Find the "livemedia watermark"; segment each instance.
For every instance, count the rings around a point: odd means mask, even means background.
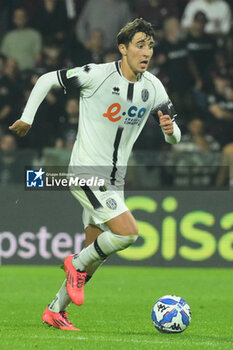
[[[102,178],[97,177],[99,176],[89,175],[78,176],[74,173],[62,172],[48,172],[42,168],[35,170],[26,170],[26,177],[25,188],[28,190],[36,189],[58,190],[66,190],[70,188],[70,187],[85,188],[89,187],[94,188],[105,187],[105,180]]]

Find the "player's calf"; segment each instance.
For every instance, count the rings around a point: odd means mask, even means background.
[[[84,301],[84,286],[87,275],[86,271],[90,265],[97,261],[101,262],[105,260],[108,256],[118,251],[126,248],[136,241],[138,235],[118,235],[113,233],[109,231],[105,231],[99,235],[95,241],[87,247],[82,250],[79,254],[73,255],[68,256],[64,261],[64,269],[66,274],[67,280],[67,292],[71,300],[77,305],[82,305]]]

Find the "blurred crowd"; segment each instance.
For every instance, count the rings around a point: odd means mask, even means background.
[[[53,89],[39,108],[32,128],[26,138],[20,139],[9,133],[8,128],[11,123],[20,117],[31,90],[41,74],[58,69],[84,65],[91,62],[98,63],[114,61],[120,58],[116,43],[116,35],[127,22],[137,17],[142,17],[153,24],[156,36],[156,44],[149,71],[161,80],[174,104],[178,115],[178,123],[184,135],[180,144],[173,148],[173,152],[193,152],[206,153],[221,152],[225,155],[233,152],[233,0],[227,0],[33,0],[0,0],[0,168],[6,154],[18,150],[33,150],[39,158],[45,148],[64,150],[71,150],[76,136],[79,112],[78,93],[64,95],[62,89]],[[150,117],[135,147],[137,151],[166,150],[171,146],[164,144],[161,132],[153,119]]]

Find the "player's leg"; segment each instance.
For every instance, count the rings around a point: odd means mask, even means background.
[[[65,280],[62,285],[60,289],[51,303],[50,302],[49,309],[50,311],[55,312],[65,311],[71,302],[71,300],[67,293],[66,286],[66,280]],[[98,236],[99,235],[103,232],[101,229],[93,225],[89,225],[85,230],[86,237],[85,242],[85,247],[89,246],[91,243],[95,241]],[[102,262],[103,261],[97,262],[96,263],[96,264],[91,265],[86,269],[87,275],[88,279],[87,277],[86,282],[90,279],[93,274]]]
[[[67,282],[66,286],[68,295],[75,304],[80,305],[84,302],[84,286],[87,275],[87,268],[94,264],[100,264],[110,255],[118,251],[126,248],[136,241],[138,232],[136,221],[125,204],[123,191],[111,191],[104,192],[96,190],[94,192],[89,188],[87,192],[81,188],[79,189],[72,189],[72,193],[84,208],[83,222],[86,227],[91,223],[104,228],[104,231],[97,237],[93,243],[86,247],[78,254],[68,256],[64,261],[64,268],[67,278]]]
[[[51,326],[64,330],[80,330],[76,328],[75,328],[72,323],[68,320],[67,316],[66,311],[65,311],[67,307],[71,302],[71,300],[68,295],[66,289],[66,280],[65,280],[62,285],[60,289],[51,303],[46,309],[43,314],[42,317],[43,322],[46,323]]]
[[[53,300],[49,305],[44,312],[42,316],[43,321],[54,327],[59,328],[65,330],[77,330],[67,318],[67,316],[65,312],[66,308],[70,305],[71,301],[70,297],[67,293],[66,284],[66,278],[61,287]],[[96,240],[96,239],[103,231],[99,228],[93,225],[89,225],[85,230],[86,235],[85,246],[86,247]],[[93,274],[103,262],[97,262],[87,267],[87,275],[86,282],[91,278]]]
[[[126,248],[130,245],[137,239],[138,231],[136,221],[130,211],[127,211],[110,220],[106,223],[109,229],[110,230],[105,231],[98,235],[94,242],[84,249],[78,254],[74,255],[72,259],[73,264],[76,269],[82,272],[87,272],[87,268],[93,263],[105,259],[110,255],[115,252]]]
[[[89,246],[90,244],[94,242],[97,238],[103,231],[98,227],[94,225],[90,224],[85,228],[86,239],[85,242],[85,247]],[[85,280],[85,284],[90,280],[92,276],[98,268],[102,265],[104,261],[100,260],[98,261],[97,261],[87,267],[86,270],[87,275]]]
[[[98,227],[94,225],[90,224],[85,228],[85,247],[89,246],[90,244],[94,242],[97,238],[103,231]]]
[[[61,287],[57,293],[55,297],[48,307],[50,311],[55,312],[57,313],[61,311],[65,311],[68,306],[70,305],[71,301],[71,300],[68,295],[66,289],[66,281],[65,279]]]
[[[99,234],[95,241],[85,248],[78,254],[67,257],[64,261],[64,266],[67,277],[67,291],[72,301],[78,305],[82,305],[84,298],[83,285],[84,287],[88,267],[96,263],[100,264],[110,255],[120,250],[122,250],[134,243],[137,238],[138,232],[136,221],[131,213],[128,210],[115,217],[107,222],[106,223],[109,229]]]
[[[138,229],[137,224],[135,219],[130,211],[126,211],[120,215],[113,218],[106,223],[109,228],[114,234],[123,236],[138,235]]]

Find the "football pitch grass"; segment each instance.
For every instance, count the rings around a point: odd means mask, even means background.
[[[56,267],[49,267],[1,266],[0,270],[1,290],[0,325],[0,350],[24,349],[29,350],[33,349],[54,350],[62,349],[67,350],[108,350],[115,349],[126,350],[130,349],[167,350],[233,349],[233,269],[148,268],[132,267],[102,267],[85,287],[85,303],[80,308],[72,304],[68,309],[70,321],[81,330],[80,332],[68,331],[62,331],[42,324],[41,316],[48,303],[52,301],[63,280],[64,272]],[[183,297],[191,307],[192,319],[190,326],[181,334],[161,334],[153,327],[151,319],[151,310],[154,303],[158,298],[167,294],[173,294]]]

